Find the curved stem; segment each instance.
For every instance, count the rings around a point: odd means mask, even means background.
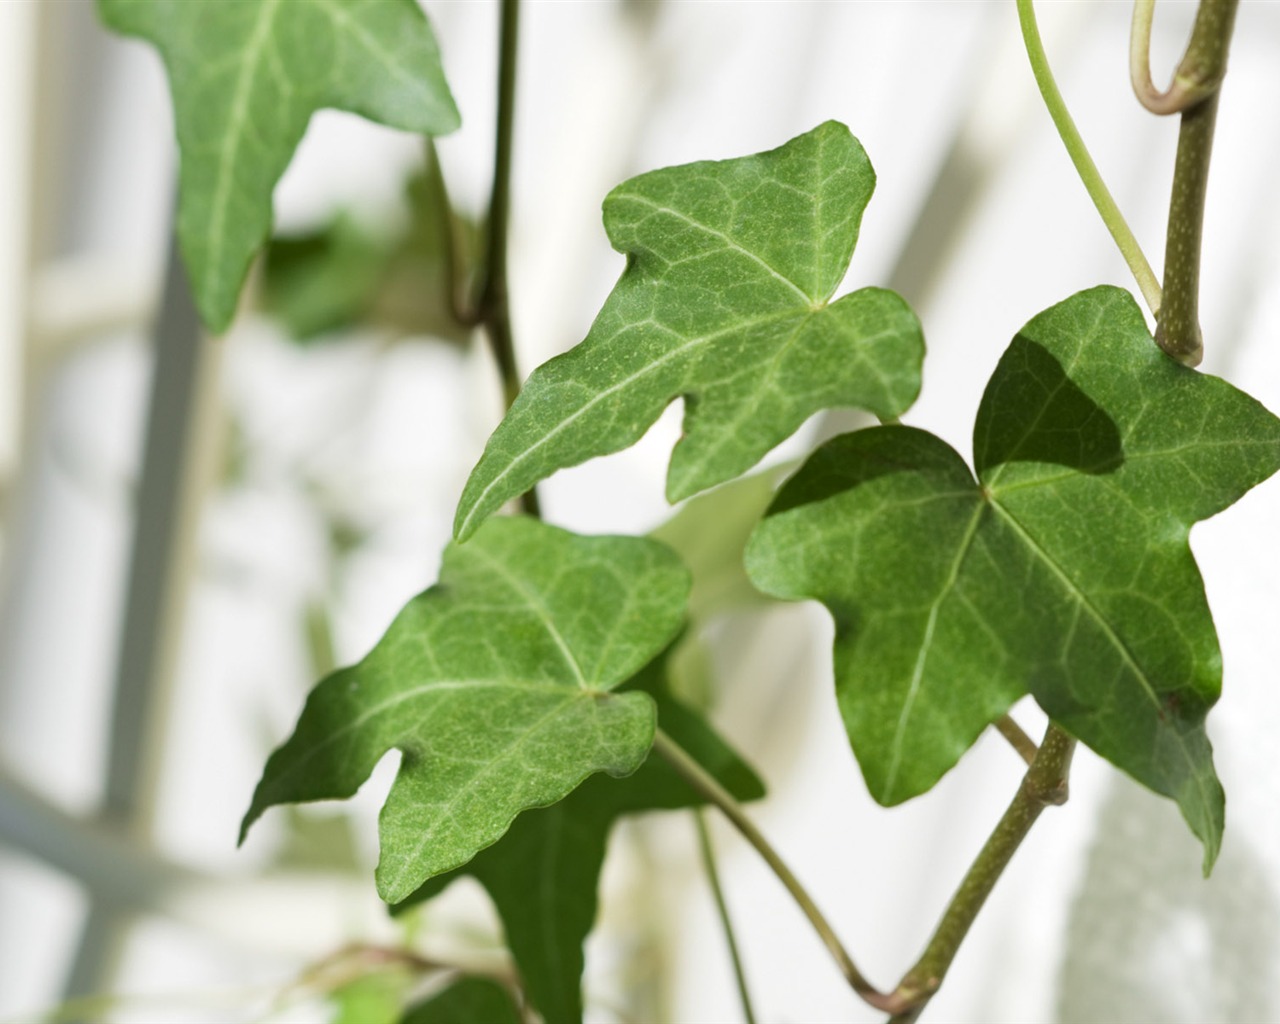
[[[1226,46],[1230,36],[1230,27],[1224,34],[1211,23],[1233,20],[1237,0],[1216,0],[1212,3],[1202,3],[1190,43],[1174,74],[1170,87],[1162,93],[1153,86],[1150,72],[1149,53],[1155,0],[1135,0],[1130,43],[1130,73],[1135,94],[1145,108],[1158,115],[1178,113],[1212,96],[1219,88],[1226,69]]]
[[[1178,73],[1187,65],[1210,89],[1209,97],[1183,110],[1168,219],[1164,283],[1165,301],[1158,318],[1155,340],[1168,355],[1187,365],[1196,366],[1202,358],[1203,346],[1198,314],[1199,270],[1204,209],[1220,85],[1226,70],[1226,59],[1238,4],[1237,0],[1201,0],[1189,48]]]
[[[477,306],[477,315],[487,334],[501,377],[506,407],[510,408],[521,388],[521,380],[516,361],[510,314],[507,268],[511,202],[511,172],[514,130],[519,18],[519,0],[503,0],[501,13],[497,124],[493,180],[489,210],[485,270]],[[540,515],[536,490],[532,489],[521,497],[522,510],[533,516]]]
[[[1155,88],[1150,72],[1150,41],[1156,0],[1135,0],[1130,35],[1130,75],[1132,87],[1140,103],[1152,113],[1165,114],[1181,109],[1174,94],[1177,86],[1176,76],[1169,89],[1162,91]]]
[[[1052,74],[1036,22],[1032,0],[1017,0],[1017,9],[1024,42],[1036,81],[1053,121],[1083,184],[1132,273],[1152,314],[1158,314],[1161,302],[1161,287],[1149,263],[1101,176],[1070,115]]]
[[[825,945],[853,990],[868,1003],[876,1008],[891,1011],[898,1008],[887,996],[873,987],[859,971],[832,928],[813,900],[758,828],[750,820],[732,795],[665,732],[660,728],[655,732],[654,748],[683,779],[698,793],[719,809],[758,852],[791,895]]]
[[[724,896],[708,827],[703,813],[696,809],[693,814],[699,841],[700,854],[712,891],[731,961],[746,1024],[756,1024],[756,1019],[736,936]]]
[[[992,889],[1019,846],[1045,807],[1064,803],[1067,798],[1067,779],[1076,741],[1056,724],[1050,723],[1036,756],[1011,803],[966,875],[944,914],[923,955],[904,977],[892,995],[899,1003],[891,1020],[905,1024],[914,1020],[939,987],[959,948]]]

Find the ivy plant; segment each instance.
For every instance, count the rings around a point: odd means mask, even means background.
[[[367,657],[318,681],[293,732],[267,761],[240,836],[272,805],[351,796],[387,752],[399,751],[400,767],[381,814],[377,893],[397,913],[430,900],[463,874],[475,878],[493,898],[517,972],[513,978],[464,977],[403,1011],[402,1021],[582,1020],[583,945],[596,917],[598,880],[614,822],[636,812],[714,805],[743,833],[794,897],[855,993],[899,1022],[923,1013],[996,879],[1043,808],[1064,801],[1072,752],[1079,741],[1180,808],[1211,869],[1224,831],[1224,801],[1204,723],[1223,683],[1217,636],[1187,535],[1280,469],[1280,421],[1246,393],[1192,368],[1201,348],[1195,297],[1207,146],[1234,16],[1234,0],[1205,0],[1173,91],[1160,95],[1139,77],[1139,98],[1182,119],[1163,288],[1106,190],[1054,86],[1028,0],[1017,6],[1035,78],[1080,175],[1131,266],[1156,328],[1128,292],[1109,284],[1082,291],[1031,317],[1001,357],[976,413],[972,467],[940,438],[900,422],[920,391],[924,344],[919,320],[900,295],[871,286],[837,297],[876,178],[851,129],[828,121],[765,153],[654,170],[622,183],[604,199],[604,227],[626,266],[583,341],[519,381],[508,309],[506,267],[519,0],[502,2],[495,172],[482,258],[455,246],[442,255],[450,335],[482,330],[494,351],[510,406],[463,489],[438,581],[405,606]],[[871,796],[889,806],[929,791],[990,726],[1007,736],[1029,763],[1008,810],[951,902],[923,956],[891,991],[874,988],[741,804],[763,795],[763,784],[697,710],[672,696],[673,651],[715,607],[744,600],[748,578],[760,592],[745,599],[819,600],[835,620],[833,672],[841,720]],[[337,107],[431,137],[459,125],[428,20],[412,0],[226,3],[221,0],[99,0],[107,24],[155,43],[169,68],[182,161],[178,231],[200,311],[214,332],[229,325],[250,262],[269,234],[271,192],[315,108]],[[738,479],[819,410],[856,406],[882,422],[821,444],[774,494],[776,474],[742,478],[647,538],[579,536],[540,521],[535,486],[553,472],[633,445],[674,400],[684,400],[684,433],[671,454],[666,495],[672,503]],[[1029,694],[1051,721],[1038,747],[1005,714]],[[361,275],[326,317],[356,317],[379,283]],[[430,189],[448,250],[455,217],[435,164]],[[383,266],[388,252],[352,242],[341,259]],[[1149,4],[1139,3],[1138,53],[1150,26]],[[753,1019],[747,979],[738,967],[745,1017]],[[524,515],[496,515],[518,498]]]

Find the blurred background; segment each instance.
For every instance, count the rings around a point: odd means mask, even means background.
[[[447,320],[438,208],[422,141],[332,111],[318,114],[276,196],[276,239],[253,275],[236,325],[221,339],[201,335],[170,248],[176,163],[166,85],[155,53],[101,30],[89,0],[8,0],[0,9],[0,1020],[365,1021],[416,981],[390,949],[463,963],[502,964],[499,928],[481,890],[461,881],[408,921],[391,922],[374,894],[375,816],[395,765],[391,756],[351,804],[272,811],[238,851],[235,832],[268,751],[290,731],[308,687],[330,667],[360,658],[407,599],[433,582],[462,483],[502,410],[486,349]],[[922,398],[906,418],[965,451],[981,390],[1008,340],[1030,316],[1085,286],[1132,283],[1073,171],[1036,93],[1010,2],[529,2],[522,14],[512,276],[517,347],[524,372],[580,340],[623,266],[600,227],[600,200],[620,180],[653,167],[767,150],[831,117],[850,125],[880,176],[846,286],[895,287],[921,315],[930,349]],[[926,1020],[1249,1022],[1280,1019],[1280,686],[1279,480],[1192,533],[1223,644],[1226,691],[1209,724],[1229,802],[1228,840],[1212,880],[1200,880],[1198,847],[1174,809],[1081,750],[1069,806],[1046,814],[996,890]],[[717,724],[767,781],[771,794],[752,813],[820,903],[870,978],[890,986],[921,950],[946,900],[1018,784],[1019,760],[1000,740],[985,739],[931,794],[888,812],[867,797],[836,716],[829,669],[830,621],[818,608],[753,602],[726,561],[727,597],[705,618],[691,670]],[[1280,4],[1243,2],[1219,119],[1206,225],[1202,309],[1207,369],[1280,409],[1280,122]],[[602,920],[588,947],[587,1004],[591,1021],[736,1021],[741,1013],[689,816],[653,816],[617,828],[603,882]],[[1043,3],[1045,46],[1083,135],[1154,265],[1160,267],[1177,123],[1142,111],[1127,84],[1128,3]],[[711,822],[760,1017],[764,1021],[876,1020],[848,991],[777,882],[731,831]],[[462,237],[475,232],[491,180],[497,3],[426,2],[465,124],[437,147]],[[680,415],[674,406],[637,448],[557,475],[541,488],[549,520],[585,532],[650,531],[670,516],[661,485]],[[1196,5],[1165,0],[1157,14],[1152,67],[1164,83],[1184,47]],[[767,461],[781,464],[858,417],[820,416]],[[1014,715],[1033,733],[1044,720],[1023,704]]]

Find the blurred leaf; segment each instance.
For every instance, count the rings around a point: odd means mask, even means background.
[[[427,167],[415,173],[405,185],[406,217],[392,228],[363,227],[350,213],[340,213],[319,231],[273,238],[267,249],[263,279],[263,304],[267,312],[279,319],[294,338],[307,343],[332,332],[363,326],[391,331],[398,336],[423,336],[462,344],[471,337],[471,329],[458,323],[451,301],[453,246],[459,247],[458,263],[469,266],[479,246],[480,227],[452,210],[431,153]]]
[[[362,228],[349,214],[340,213],[322,230],[298,235],[273,238],[266,251],[263,282],[263,301],[266,311],[279,319],[292,336],[303,341],[357,323],[366,316],[382,284],[399,243]]]
[[[781,479],[794,465],[770,469],[744,477],[692,498],[668,520],[649,534],[674,549],[692,573],[693,581],[689,602],[689,617],[696,625],[719,613],[771,603],[774,599],[764,594],[751,583],[743,564],[744,553],[748,539],[765,512]]]
[[[500,984],[490,979],[477,977],[463,977],[435,996],[409,1009],[401,1019],[401,1024],[522,1024],[519,1012],[508,991]]]
[[[673,693],[702,710],[710,709],[716,698],[712,658],[703,633],[707,624],[721,614],[767,605],[777,601],[751,584],[744,567],[744,551],[749,536],[765,512],[779,480],[793,466],[780,466],[741,478],[689,499],[672,517],[649,534],[673,548],[691,570],[693,582],[689,603],[689,624],[668,659],[668,675]]]
[[[309,813],[290,806],[285,815],[285,840],[272,859],[272,867],[281,870],[306,871],[330,871],[353,874],[365,864],[356,840],[353,822],[346,815]]]
[[[396,1024],[401,1018],[403,1004],[412,979],[408,972],[382,970],[360,976],[330,993],[330,1000],[337,1010],[330,1024]]]

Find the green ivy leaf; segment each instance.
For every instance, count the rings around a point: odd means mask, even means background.
[[[366,659],[323,679],[311,693],[294,733],[269,759],[241,828],[241,838],[266,808],[278,804],[352,796],[387,750],[400,749],[404,759],[380,817],[381,858],[377,870],[378,894],[388,902],[401,901],[431,876],[461,865],[501,836],[519,811],[558,802],[594,771],[626,776],[642,765],[654,738],[654,704],[645,694],[612,692],[667,645],[681,624],[689,585],[687,572],[670,550],[652,540],[624,537],[580,537],[527,518],[495,519],[467,545],[446,548],[439,583],[407,604]]]
[[[178,232],[200,314],[211,330],[221,331],[230,323],[251,259],[270,231],[272,194],[315,110],[327,107],[350,111],[393,127],[435,136],[453,131],[461,123],[442,70],[438,47],[429,23],[414,0],[334,0],[230,2],[223,0],[98,0],[103,21],[118,32],[143,38],[158,48],[169,74],[181,160]]]
[[[604,221],[612,245],[627,256],[627,267],[582,344],[537,369],[491,439],[464,490],[454,528],[463,540],[493,511],[556,470],[631,446],[676,397],[685,397],[685,435],[673,450],[666,493],[673,502],[741,474],[821,408],[853,405],[896,418],[919,394],[923,339],[915,316],[899,296],[868,287],[830,302],[850,262],[862,214],[874,187],[874,173],[860,144],[843,125],[830,121],[768,153],[720,162],[703,162],[651,172],[619,185],[604,201]]]
[[[401,1019],[400,1024],[521,1024],[521,1016],[509,992],[499,983],[491,979],[472,976],[463,977],[435,996],[408,1009]]]
[[[504,837],[461,869],[433,878],[395,910],[400,911],[434,896],[463,874],[473,876],[487,889],[502,920],[507,940],[529,997],[548,1024],[575,1024],[582,1019],[581,977],[583,968],[583,945],[596,917],[598,883],[609,833],[619,816],[643,811],[686,808],[703,802],[659,756],[651,756],[633,776],[619,780],[601,776],[591,779],[557,805],[523,813]],[[627,686],[650,694],[657,704],[660,725],[739,800],[757,799],[765,793],[759,779],[719,738],[700,717],[673,699],[668,690],[665,656],[654,661]]]
[[[748,547],[748,571],[758,586],[781,597],[819,599],[836,621],[835,669],[841,713],[870,790],[888,805],[927,790],[1016,698],[1029,691],[1059,724],[1148,787],[1174,799],[1205,848],[1206,871],[1219,850],[1225,807],[1203,722],[1221,687],[1221,652],[1188,539],[1191,525],[1224,509],[1280,467],[1280,419],[1224,381],[1177,365],[1157,350],[1134,300],[1120,289],[1103,287],[1081,293],[1035,317],[1011,343],[987,387],[975,425],[976,481],[958,454],[935,436],[905,427],[877,428],[837,438],[819,450],[781,493]]]

